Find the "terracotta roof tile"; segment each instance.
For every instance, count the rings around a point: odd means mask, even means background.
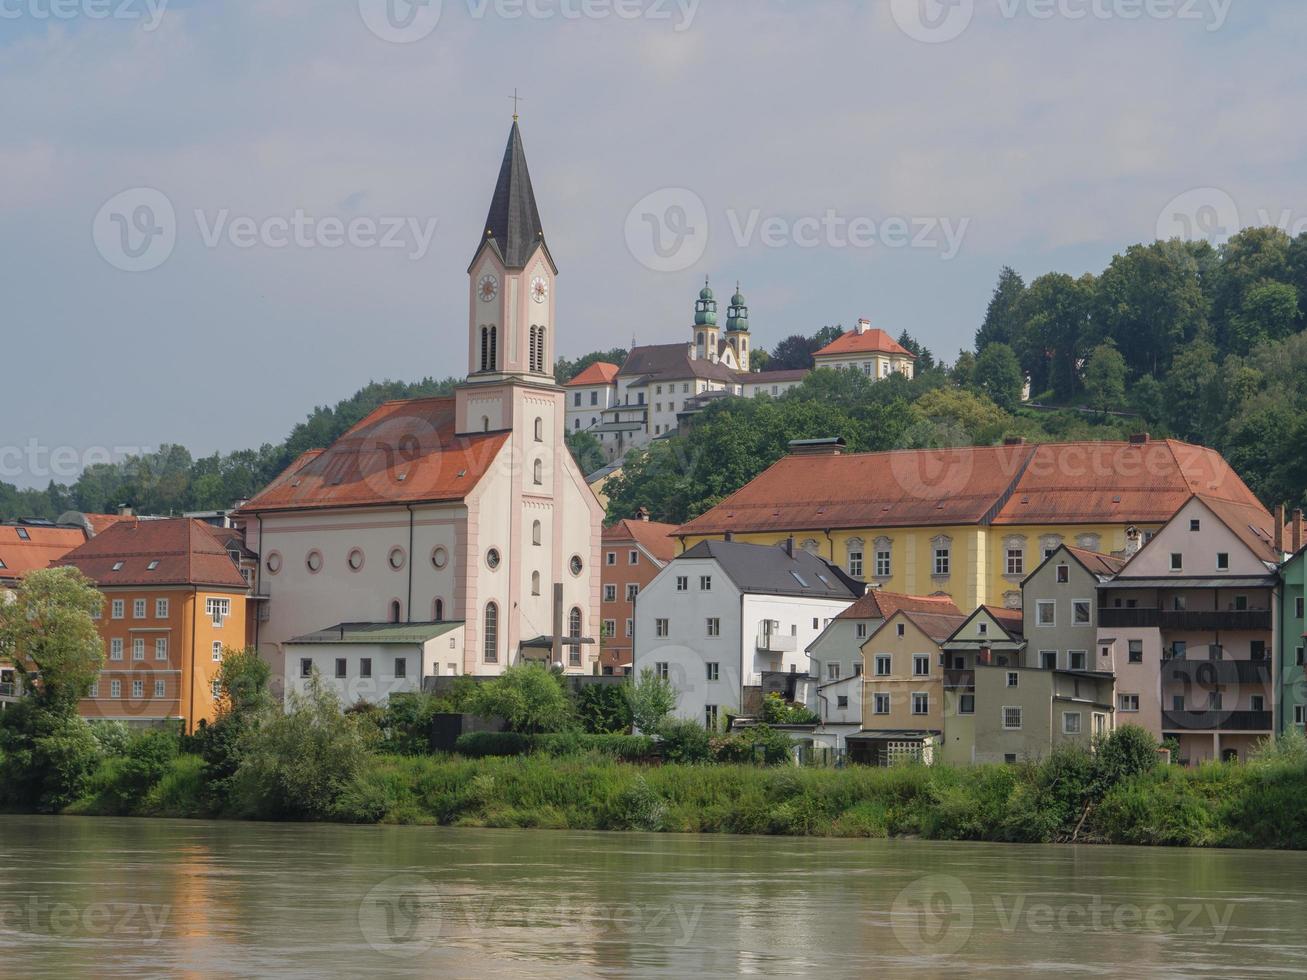
[[[883,329],[873,328],[861,333],[856,330],[851,330],[816,352],[813,357],[868,353],[879,353],[900,355],[915,359],[915,355],[891,338]]]
[[[267,487],[241,508],[240,514],[277,511],[460,500],[474,489],[510,436],[503,432],[455,436],[455,398],[443,397],[388,402],[380,406],[326,449],[305,453]]]
[[[1249,549],[1261,561],[1278,565],[1282,557],[1274,544],[1273,519],[1260,504],[1250,504],[1219,499],[1200,493],[1199,498]]]
[[[208,525],[192,518],[120,521],[64,556],[56,565],[76,567],[102,588],[140,586],[197,585],[244,590],[248,587],[239,571]]]
[[[606,385],[613,384],[621,368],[617,365],[606,362],[597,362],[590,365],[566,383],[565,386],[577,386],[575,387]]]
[[[951,615],[962,615],[950,595],[915,596],[890,592],[879,589],[871,589],[851,606],[838,615],[836,619],[888,619],[898,610],[941,613]]]
[[[34,525],[0,525],[0,580],[17,580],[32,571],[46,568],[86,541],[86,534],[79,528],[57,527]],[[20,532],[27,534],[25,539]]]
[[[624,519],[611,526],[604,529],[602,537],[605,544],[612,544],[624,542],[634,542],[642,547],[660,561],[665,563],[670,561],[676,556],[676,539],[672,536],[677,526],[671,524],[635,519]]]
[[[1020,638],[1023,634],[1023,610],[1003,607],[990,604],[982,604],[981,608],[985,610],[997,624],[1012,636]]]
[[[1112,576],[1120,572],[1126,563],[1126,559],[1065,545],[1063,545],[1066,551],[1074,557],[1092,574],[1102,576]]]
[[[958,629],[967,617],[959,614],[898,610],[874,631],[868,639],[867,644],[883,630],[887,628],[900,616],[914,623],[924,634],[937,643],[942,643]]]

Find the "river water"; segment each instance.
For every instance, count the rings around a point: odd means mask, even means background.
[[[261,824],[61,817],[0,817],[0,977],[261,976],[707,977],[740,974],[831,977],[1025,975],[1164,977],[1283,977],[1307,975],[1307,854],[990,844]]]

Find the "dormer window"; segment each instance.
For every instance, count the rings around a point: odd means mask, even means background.
[[[124,561],[116,561],[112,567],[112,571],[117,572],[122,571],[124,567]]]
[[[30,541],[30,534],[26,528],[20,527],[16,529],[18,538],[24,541]]]
[[[157,570],[160,564],[158,560],[151,560],[147,566],[147,571],[152,571]]]

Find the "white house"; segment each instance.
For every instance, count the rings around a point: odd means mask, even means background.
[[[616,378],[620,369],[618,365],[605,362],[597,362],[590,365],[566,383],[566,428],[569,433],[589,430],[598,426],[602,420],[603,412],[614,404],[616,397]]]
[[[728,541],[704,541],[675,558],[641,591],[636,599],[634,665],[637,677],[647,668],[671,681],[680,696],[675,715],[715,727],[726,712],[741,713],[748,688],[762,688],[764,673],[809,675],[807,648],[829,623],[862,594],[866,587],[834,565],[795,547],[792,540],[783,545],[767,546]]]
[[[403,632],[426,635],[422,657],[405,658],[405,672],[494,675],[525,659],[558,663],[569,673],[594,673],[598,654],[602,509],[565,446],[565,390],[554,382],[556,268],[545,239],[516,122],[512,126],[489,212],[468,269],[467,378],[452,396],[385,403],[324,450],[307,452],[239,511],[249,548],[259,555],[255,642],[290,690],[299,685],[304,661],[330,666],[318,673],[347,685],[361,683],[365,659],[374,672],[395,667],[395,653],[378,650],[376,626],[426,627]],[[456,339],[449,334],[433,338],[436,356]],[[335,676],[339,659],[347,675]]]

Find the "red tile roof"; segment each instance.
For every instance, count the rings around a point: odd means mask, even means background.
[[[597,362],[590,365],[566,383],[565,386],[595,386],[613,384],[620,370],[620,366],[605,362]]]
[[[1146,443],[1088,442],[909,450],[861,454],[786,457],[709,511],[676,530],[678,535],[708,535],[735,532],[986,524],[1007,525],[1164,523],[1196,492],[1255,508],[1271,520],[1256,498],[1218,452],[1169,440]]]
[[[915,355],[894,340],[881,328],[873,328],[861,333],[855,329],[845,333],[834,341],[816,352],[813,357],[837,355],[872,353],[895,354],[915,359]]]
[[[1282,556],[1274,543],[1273,518],[1261,506],[1215,498],[1204,494],[1197,494],[1198,498],[1242,541],[1257,558],[1264,562],[1279,564]]]
[[[76,567],[103,588],[115,587],[192,585],[245,590],[248,586],[239,571],[208,525],[193,519],[120,521],[67,554],[55,565]],[[158,563],[153,570],[148,566]]]
[[[455,436],[455,398],[443,397],[386,402],[325,449],[306,452],[269,485],[240,509],[242,515],[264,512],[461,500],[474,489],[510,436],[504,432]]]
[[[1126,563],[1126,559],[1064,545],[1065,550],[1074,557],[1092,574],[1100,576],[1112,576],[1120,572]]]
[[[49,567],[51,563],[63,557],[86,540],[86,534],[79,528],[20,525],[0,525],[0,580],[17,580],[29,572]],[[20,529],[28,535],[26,539],[19,535]]]
[[[995,622],[1011,636],[1020,638],[1023,634],[1023,609],[1014,609],[988,604],[982,604],[981,608],[985,610]]]
[[[743,384],[768,384],[785,383],[795,381],[801,381],[813,372],[809,369],[792,369],[756,372],[740,372],[737,379]]]
[[[98,535],[119,522],[136,520],[134,517],[114,514],[84,514],[82,516],[89,526],[92,535]]]
[[[915,596],[890,592],[879,589],[872,589],[838,615],[836,619],[889,619],[898,610],[941,613],[951,615],[962,615],[950,595]]]
[[[604,529],[602,539],[605,544],[633,542],[642,547],[660,561],[665,563],[672,560],[676,553],[676,541],[672,534],[676,529],[676,525],[636,519],[624,519],[611,526]]]
[[[938,644],[948,639],[966,620],[967,616],[942,612],[931,612],[900,610],[887,619],[873,632],[867,643],[885,629],[900,616],[912,622],[928,637]]]

